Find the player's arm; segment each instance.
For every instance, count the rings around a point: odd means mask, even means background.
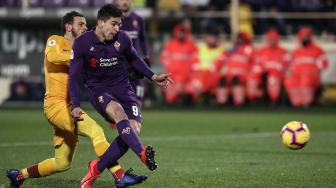
[[[74,51],[73,57],[70,62],[69,81],[69,92],[72,106],[72,110],[71,114],[75,120],[82,120],[81,118],[81,114],[83,113],[80,107],[80,89],[79,85],[80,81],[80,77],[83,69],[84,59],[83,60],[82,50],[80,42],[76,40],[73,46],[73,53]]]
[[[47,61],[56,64],[63,64],[68,65],[71,57],[71,53],[69,51],[65,51],[65,53],[61,48],[60,40],[57,40],[57,38],[53,36],[51,36],[48,40],[45,52]]]
[[[170,84],[168,83],[173,83],[173,81],[170,77],[171,74],[160,74],[158,75],[153,73],[149,66],[141,59],[134,48],[130,39],[128,37],[127,43],[128,41],[128,45],[125,50],[125,55],[128,60],[128,62],[130,62],[132,67],[137,71],[139,72],[149,79],[154,81],[154,82],[160,86],[166,87]]]

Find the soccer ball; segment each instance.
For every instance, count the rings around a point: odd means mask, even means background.
[[[307,126],[307,125],[302,122],[296,121],[292,121],[288,123],[282,128],[282,129],[280,133],[281,140],[284,145],[291,149],[297,150],[302,148],[306,145],[310,138],[310,132]]]

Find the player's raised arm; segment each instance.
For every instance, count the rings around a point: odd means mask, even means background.
[[[70,62],[69,81],[69,92],[72,106],[72,110],[71,114],[75,120],[81,120],[80,117],[82,113],[82,111],[80,107],[80,90],[79,86],[80,78],[83,68],[83,65],[84,61],[81,52],[81,46],[80,41],[76,40],[73,46],[73,56]]]
[[[63,51],[60,47],[62,41],[60,40],[60,36],[52,35],[54,36],[49,37],[48,41],[47,42],[45,52],[47,61],[56,64],[64,64],[68,65],[71,56],[70,53],[71,47],[69,47],[69,51]]]

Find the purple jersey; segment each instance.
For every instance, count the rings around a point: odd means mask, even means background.
[[[135,70],[140,72],[148,78],[150,79],[154,74],[146,64],[138,55],[132,44],[131,40],[126,33],[122,31],[118,32],[112,40],[104,42],[100,41],[93,30],[81,35],[75,42],[73,46],[73,57],[70,63],[69,88],[70,94],[73,109],[80,106],[80,102],[79,98],[80,92],[78,83],[81,77],[84,77],[84,81],[87,88],[92,91],[95,91],[95,88],[107,88],[114,91],[112,99],[122,99],[120,103],[128,100],[133,102],[134,92],[130,89],[124,89],[127,88],[131,88],[128,77],[127,67],[129,63]]]
[[[146,35],[145,24],[143,18],[142,18],[134,12],[132,11],[129,16],[122,17],[122,23],[121,30],[124,30],[132,40],[134,48],[138,51],[137,52],[143,56],[149,56],[149,47]]]

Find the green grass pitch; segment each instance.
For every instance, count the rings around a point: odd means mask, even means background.
[[[149,179],[137,187],[150,188],[173,188],[244,187],[248,188],[255,187],[292,187],[296,188],[311,187],[336,187],[336,110],[321,108],[310,110],[292,110],[288,109],[274,110],[261,109],[201,110],[143,110],[144,122],[141,136],[145,144],[152,144],[156,148],[159,167],[156,172],[150,172],[141,164],[139,159],[130,151],[124,156],[120,162],[126,168],[132,167],[137,173],[145,173],[149,175]],[[21,168],[53,156],[52,137],[53,130],[46,120],[41,110],[0,110],[0,188],[8,187],[8,183],[5,173],[8,168]],[[87,165],[90,160],[95,158],[91,145],[87,138],[81,138],[71,169],[65,172],[39,179],[30,179],[24,183],[23,188],[32,188],[45,187],[52,188],[79,187],[79,182],[85,174]],[[295,151],[286,148],[280,143],[279,133],[283,125],[291,120],[297,120],[305,122],[311,130],[311,139],[307,146],[301,150]],[[109,128],[100,116],[92,111],[88,112],[103,127],[109,140],[116,136],[116,131]],[[114,187],[112,178],[108,172],[104,173],[95,183],[94,187]]]

